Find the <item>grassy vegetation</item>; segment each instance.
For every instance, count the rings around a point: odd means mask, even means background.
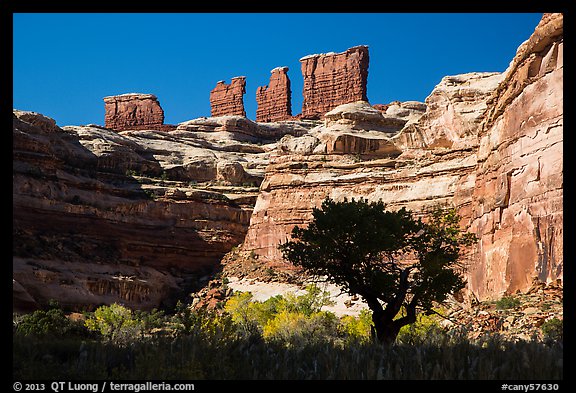
[[[358,317],[346,316],[340,318],[322,309],[328,300],[321,291],[312,287],[303,296],[276,296],[264,302],[255,302],[249,294],[237,294],[227,301],[221,313],[193,310],[180,305],[172,316],[158,311],[147,313],[131,311],[119,305],[104,306],[86,316],[83,326],[62,317],[61,311],[39,311],[14,320],[13,378],[20,379],[180,379],[513,379],[562,379],[562,341],[550,340],[545,343],[534,341],[509,342],[496,335],[485,335],[474,341],[469,340],[464,332],[442,330],[433,316],[423,317],[416,323],[403,329],[394,346],[384,346],[371,340],[370,313],[364,312]]]
[[[520,300],[517,298],[513,296],[505,296],[500,299],[500,300],[496,301],[496,308],[500,310],[511,309],[515,308],[519,306],[520,306]]]

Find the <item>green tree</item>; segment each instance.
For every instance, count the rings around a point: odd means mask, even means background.
[[[279,246],[285,259],[315,275],[324,276],[330,281],[340,286],[350,294],[362,297],[371,310],[375,333],[379,341],[388,344],[393,343],[402,327],[415,322],[418,313],[432,314],[434,304],[444,302],[448,295],[463,288],[465,283],[462,277],[463,266],[459,260],[462,246],[471,245],[475,240],[475,235],[461,231],[459,227],[459,217],[454,209],[435,208],[430,213],[428,223],[413,217],[413,213],[404,208],[397,211],[387,211],[382,201],[370,203],[364,199],[338,202],[326,198],[320,208],[313,209],[313,218],[307,228],[295,227],[292,232],[292,240]]]
[[[25,335],[61,337],[78,336],[88,335],[86,329],[78,322],[69,319],[57,303],[50,301],[48,310],[37,310],[29,314],[18,316],[14,316],[13,323],[16,333]]]
[[[137,337],[141,333],[142,325],[138,319],[133,314],[132,310],[116,303],[114,303],[109,306],[102,306],[96,309],[92,315],[85,320],[85,325],[89,330],[98,332],[107,339],[119,343],[125,343]]]
[[[327,306],[331,306],[335,304],[334,302],[330,300],[330,293],[321,289],[320,287],[314,284],[310,284],[306,286],[304,294],[298,296],[293,293],[286,294],[284,302],[280,303],[279,307],[292,312],[300,313],[307,317],[312,315],[321,311],[322,307]]]

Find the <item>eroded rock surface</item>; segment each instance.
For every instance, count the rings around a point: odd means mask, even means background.
[[[210,93],[211,115],[213,117],[231,115],[246,117],[246,113],[244,108],[243,97],[245,93],[246,78],[242,76],[231,78],[231,83],[227,84],[223,81],[219,81],[214,89]]]
[[[533,276],[548,282],[563,278],[563,14],[545,14],[530,39],[521,45],[497,90],[492,93],[491,102],[480,128],[477,168],[472,202],[473,206],[471,228],[482,239],[476,251],[477,259],[470,272],[470,287],[482,296],[527,289]]]
[[[288,67],[279,67],[272,70],[269,85],[258,87],[256,94],[257,107],[256,114],[256,122],[273,122],[287,120],[292,117],[291,104],[291,93],[290,80],[287,75]]]
[[[116,131],[93,125],[60,127],[50,118],[31,112],[13,111],[13,192],[14,308],[23,310],[41,306],[53,298],[66,308],[77,309],[115,301],[137,308],[152,308],[169,303],[191,286],[194,280],[214,270],[225,253],[243,241],[270,151],[284,129],[297,134],[307,128],[271,123],[261,130],[257,123],[250,123],[250,141],[243,139],[247,134],[236,131],[241,126],[231,126],[235,131],[209,131],[207,124],[222,124],[204,119],[187,122],[174,131],[142,130]]]
[[[304,80],[303,94],[304,98],[301,116],[304,119],[319,119],[327,112],[342,104],[360,101],[368,101],[367,94],[367,83],[369,60],[368,46],[357,46],[340,53],[333,53],[310,55],[300,59],[302,73]]]
[[[105,106],[105,126],[110,129],[117,130],[157,129],[170,130],[175,127],[168,125],[164,125],[164,112],[160,105],[156,96],[149,94],[130,93],[116,96],[109,96],[104,98]]]
[[[281,140],[268,168],[255,207],[243,249],[256,255],[262,264],[288,270],[293,268],[282,259],[277,246],[289,239],[292,227],[305,225],[311,218],[312,208],[319,206],[324,198],[365,198],[371,201],[382,200],[392,209],[403,207],[419,212],[435,204],[448,204],[456,207],[462,217],[461,225],[478,236],[480,242],[466,252],[468,288],[482,299],[499,298],[504,294],[528,290],[533,276],[547,282],[563,278],[563,154],[563,39],[561,14],[545,14],[532,36],[519,49],[506,73],[472,73],[444,77],[424,103],[396,103],[371,107],[365,101],[342,105],[325,114],[325,124],[300,137],[286,136]]]

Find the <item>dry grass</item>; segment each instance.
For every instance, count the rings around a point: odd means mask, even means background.
[[[507,342],[494,335],[472,342],[460,335],[453,336],[443,335],[420,345],[399,344],[387,348],[374,343],[316,341],[299,347],[287,346],[280,342],[266,342],[258,336],[242,337],[225,331],[206,333],[196,330],[179,337],[153,337],[122,346],[96,341],[83,342],[79,339],[46,339],[14,335],[13,378],[18,379],[156,379],[160,380],[181,379],[380,379],[387,380],[425,379],[456,380],[479,379],[538,380],[563,378],[562,364],[563,352],[561,344],[544,344],[540,342]]]

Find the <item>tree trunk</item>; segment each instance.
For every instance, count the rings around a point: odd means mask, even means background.
[[[376,337],[379,342],[387,346],[392,345],[395,341],[399,333],[401,327],[393,321],[373,318],[374,327],[376,332]]]
[[[380,343],[388,346],[394,343],[402,327],[412,323],[416,322],[416,301],[414,300],[406,306],[407,313],[406,316],[394,320],[392,316],[385,312],[373,312],[372,319],[377,338]]]
[[[372,311],[372,319],[376,336],[379,342],[388,345],[392,345],[395,341],[401,328],[416,321],[416,310],[417,298],[415,295],[406,307],[406,315],[395,320],[394,319],[400,310],[405,299],[408,287],[408,278],[409,270],[407,269],[401,273],[400,282],[400,289],[394,298],[383,308],[377,297],[370,294],[363,293],[361,294],[368,306]]]

